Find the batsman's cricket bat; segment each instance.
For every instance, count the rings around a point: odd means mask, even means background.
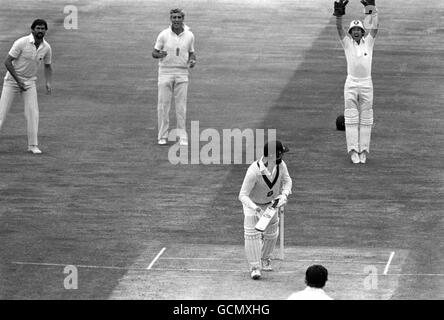
[[[273,218],[277,212],[277,208],[276,207],[280,199],[276,199],[273,204],[266,209],[261,217],[257,223],[255,227],[255,229],[261,232],[264,232]]]

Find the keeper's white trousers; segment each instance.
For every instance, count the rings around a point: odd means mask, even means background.
[[[186,113],[187,101],[188,79],[188,75],[179,75],[159,74],[158,83],[158,140],[163,138],[168,139],[169,121],[169,113],[173,99],[174,97],[174,101],[176,113],[177,127],[176,136],[182,139],[187,139],[186,126]]]
[[[3,86],[0,102],[0,129],[1,131],[7,115],[11,107],[15,97],[18,95],[22,95],[24,102],[24,114],[27,121],[27,126],[28,146],[34,145],[38,145],[38,134],[39,114],[36,85],[34,80],[25,82],[26,91],[21,91],[16,82],[5,80]]]
[[[372,125],[373,125],[373,86],[372,79],[370,78],[361,79],[348,76],[344,86],[344,94],[345,108],[344,113],[346,132],[347,152],[354,150],[358,152],[369,151]]]

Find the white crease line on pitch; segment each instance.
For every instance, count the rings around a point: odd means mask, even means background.
[[[109,266],[100,266],[94,265],[70,264],[50,263],[46,263],[26,262],[15,261],[10,263],[13,263],[11,264],[22,265],[39,266],[60,267],[65,267],[69,265],[72,265],[78,268],[103,269],[126,270],[130,270],[132,269],[127,267]],[[140,270],[144,270],[146,269],[142,269]]]
[[[390,255],[389,259],[386,265],[384,270],[383,275],[387,275],[389,268],[390,265],[395,253],[393,250]]]
[[[155,263],[160,257],[164,252],[166,249],[166,247],[165,247],[160,250],[160,251],[149,265],[149,266],[145,269],[150,270]]]
[[[288,259],[283,260],[286,262],[317,262],[340,263],[351,263],[364,264],[366,265],[370,263],[373,264],[386,264],[386,262],[385,261],[381,262],[348,260],[339,260],[317,259],[300,259],[296,260]],[[224,258],[215,258],[193,257],[162,257],[158,260],[189,260],[218,261],[227,260]],[[246,260],[241,258],[237,259],[231,259],[230,257],[230,261],[243,262]],[[275,258],[271,260],[281,260],[276,258]]]
[[[214,269],[184,268],[152,268],[148,270],[147,268],[126,267],[108,266],[86,265],[51,263],[20,262],[17,261],[15,262],[10,262],[13,264],[22,265],[39,266],[60,267],[64,267],[68,265],[72,265],[78,268],[103,269],[109,269],[131,271],[154,271],[163,272],[167,271],[172,272],[176,271],[187,272],[214,272],[221,273],[225,272],[246,273],[245,269]],[[386,274],[389,276],[431,276],[444,277],[444,274],[439,273],[439,274],[422,273],[416,274],[393,274]],[[357,276],[368,276],[368,273],[358,273],[336,272],[328,272],[332,275]],[[297,270],[277,271],[278,270],[271,272],[277,275],[281,274],[300,273],[304,273],[304,270]]]

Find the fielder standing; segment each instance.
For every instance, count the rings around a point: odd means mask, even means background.
[[[156,41],[152,55],[154,59],[159,59],[158,90],[158,144],[165,145],[168,139],[169,121],[169,114],[172,98],[174,95],[177,123],[177,133],[180,145],[188,145],[188,141],[186,129],[186,115],[188,80],[188,68],[193,68],[196,63],[196,56],[194,50],[194,35],[184,23],[185,14],[182,9],[172,9],[170,12],[171,25],[160,33]]]
[[[251,274],[251,278],[255,280],[259,279],[261,275],[261,270],[268,271],[272,271],[271,262],[271,255],[275,247],[279,233],[279,219],[278,214],[275,215],[267,229],[262,233],[256,230],[255,226],[263,212],[275,199],[279,199],[277,208],[284,206],[287,201],[287,197],[291,194],[292,182],[286,165],[282,158],[283,154],[290,150],[279,141],[272,141],[264,145],[264,156],[260,159],[252,163],[248,169],[239,194],[239,200],[243,203],[244,219],[244,229],[245,251]]]
[[[342,27],[342,16],[345,15],[345,8],[348,2],[341,0],[334,3],[334,14],[336,17],[336,24],[341,43],[344,49],[347,62],[347,77],[344,88],[344,92],[345,108],[344,112],[347,149],[351,157],[352,163],[365,163],[369,150],[372,126],[373,124],[373,85],[371,75],[371,69],[374,43],[378,28],[378,17],[377,10],[375,6],[375,0],[360,1],[365,7],[365,15],[364,24],[358,20],[351,21],[347,34]],[[367,34],[364,25],[369,31]]]
[[[43,61],[44,67],[47,93],[51,94],[51,86],[52,70],[51,66],[52,52],[50,45],[43,39],[48,28],[46,21],[41,19],[36,19],[31,26],[31,34],[23,37],[16,40],[11,48],[5,61],[7,72],[4,80],[0,103],[0,131],[4,123],[6,116],[9,111],[14,99],[16,95],[20,94],[23,98],[24,102],[24,111],[27,121],[28,151],[34,154],[40,154],[42,153],[38,146],[38,131],[39,113],[37,97],[36,84],[38,68]]]

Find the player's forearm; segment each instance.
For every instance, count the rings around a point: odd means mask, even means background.
[[[292,181],[290,178],[289,180],[284,182],[282,186],[281,194],[282,194],[288,197],[292,192],[291,193],[292,185]]]
[[[379,25],[379,21],[378,12],[375,10],[374,12],[370,14],[366,14],[364,20],[364,26],[368,27],[366,28],[371,30],[375,29],[378,29]]]
[[[52,82],[52,69],[51,65],[45,65],[44,71],[46,82],[47,84],[51,84]]]
[[[197,61],[196,54],[194,52],[190,52],[189,55],[189,61]]]
[[[18,76],[13,65],[11,60],[7,59],[4,64],[5,64],[6,69],[8,70],[11,75],[15,80],[17,83],[21,82],[21,81]]]
[[[250,198],[249,196],[243,194],[239,194],[239,199],[244,206],[253,209],[255,209],[257,206]]]
[[[161,52],[162,51],[157,50],[153,50],[152,55],[153,58],[158,59],[164,57]]]
[[[250,195],[251,191],[252,191],[255,184],[255,178],[254,174],[250,173],[252,172],[248,170],[244,180],[238,197],[242,204],[247,207],[253,209],[254,209],[258,206],[251,200]]]
[[[342,20],[342,16],[337,16],[336,19],[336,25],[338,33],[338,35],[339,35],[341,39],[345,37],[345,33],[343,27]]]
[[[238,198],[244,206],[245,206],[249,208],[254,209],[256,208],[256,204],[253,202],[249,196],[252,189],[252,188],[248,183],[244,183],[240,191]]]
[[[292,181],[291,176],[290,178],[287,168],[283,173],[282,181],[281,194],[282,194],[288,197],[292,192],[291,193],[292,187]]]

